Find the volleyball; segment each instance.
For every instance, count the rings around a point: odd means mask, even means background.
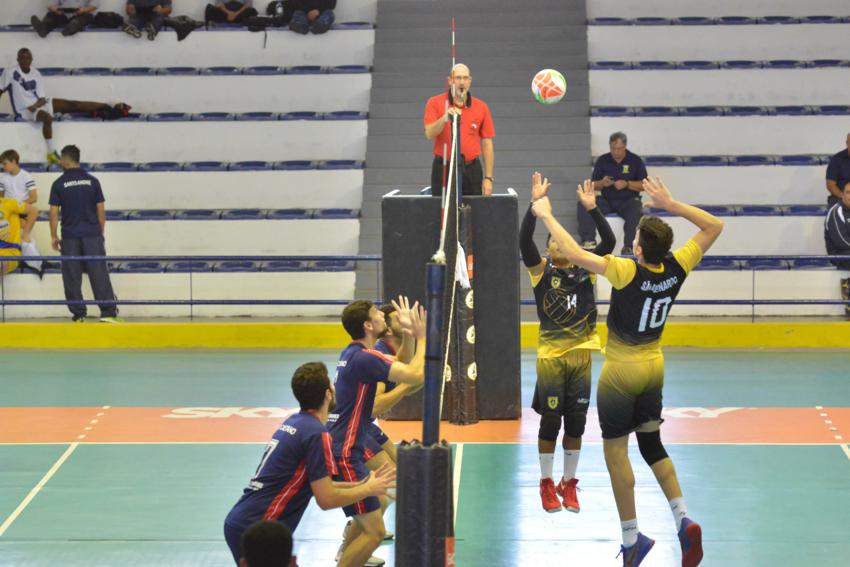
[[[534,76],[531,87],[534,96],[537,101],[542,104],[554,104],[560,101],[564,96],[566,92],[566,81],[563,75],[559,71],[552,69],[543,69]]]

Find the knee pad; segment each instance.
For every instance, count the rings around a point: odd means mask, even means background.
[[[570,437],[577,438],[582,437],[585,430],[586,420],[586,413],[575,413],[564,416],[564,427],[566,435]]]
[[[540,426],[538,435],[540,439],[553,442],[556,441],[560,430],[561,422],[561,418],[560,414],[553,412],[545,412],[541,417]]]
[[[660,438],[660,431],[652,432],[637,432],[636,435],[640,452],[646,463],[650,466],[668,457]]]

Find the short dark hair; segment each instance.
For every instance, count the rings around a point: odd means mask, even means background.
[[[627,136],[623,131],[619,131],[612,133],[609,137],[609,144],[612,144],[617,141],[621,141],[626,146],[628,142]]]
[[[73,145],[68,145],[63,147],[61,151],[61,159],[67,159],[75,163],[80,163],[81,154],[80,150],[77,146]]]
[[[644,261],[651,264],[657,264],[661,263],[670,250],[673,240],[673,232],[671,227],[665,222],[658,217],[652,216],[643,216],[638,224],[639,236],[638,243],[642,249]]]
[[[31,53],[31,51],[29,48],[23,47],[18,50],[17,55],[19,56],[23,53],[27,52]]]
[[[19,153],[12,149],[9,149],[0,154],[0,162],[4,161],[8,161],[18,163],[20,162],[20,158]]]
[[[847,182],[846,182],[842,189],[842,191],[846,191],[850,185],[850,181],[849,181]],[[0,156],[1,159],[3,157],[1,156]]]
[[[258,521],[250,526],[241,536],[241,554],[250,567],[287,567],[291,562],[293,542],[291,532],[287,526],[277,521]]]
[[[341,321],[344,328],[353,340],[358,340],[365,337],[364,323],[369,321],[369,312],[374,306],[373,302],[366,300],[356,300],[347,305],[344,309],[341,316]]]
[[[327,368],[323,362],[308,362],[300,366],[295,370],[291,382],[292,391],[299,404],[302,411],[318,410],[325,401],[325,392],[331,389]]]
[[[391,314],[396,312],[396,310],[392,303],[386,303],[381,306],[380,311],[384,314],[385,318],[389,318]]]

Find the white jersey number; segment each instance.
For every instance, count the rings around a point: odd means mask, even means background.
[[[643,306],[638,332],[646,332],[648,323],[650,329],[656,329],[664,325],[666,320],[669,308],[672,302],[672,298],[670,296],[656,299],[652,298],[647,298]]]

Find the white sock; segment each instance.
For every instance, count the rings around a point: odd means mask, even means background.
[[[623,541],[623,546],[627,548],[636,544],[638,537],[638,523],[636,519],[621,522],[622,537]]]
[[[580,454],[580,450],[564,450],[564,469],[563,478],[568,481],[576,477],[576,473]]]
[[[46,139],[47,149],[48,147],[48,153],[53,153],[56,151],[56,147],[55,143],[52,138],[50,139]]]
[[[28,256],[41,256],[33,239],[29,242],[22,241],[21,246],[23,255]],[[40,269],[42,262],[40,261],[27,261],[26,264],[37,270]]]
[[[687,507],[683,497],[678,497],[669,501],[669,503],[676,525],[677,532],[681,527],[682,519],[687,516]]]
[[[541,471],[541,479],[552,478],[553,474],[554,453],[539,453],[539,459]]]

